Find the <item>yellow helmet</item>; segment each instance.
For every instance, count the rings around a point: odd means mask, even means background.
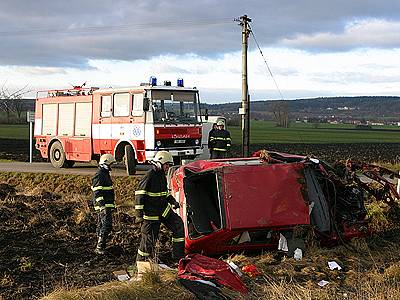
[[[172,155],[167,151],[160,151],[158,152],[157,152],[153,159],[153,161],[158,162],[162,163],[160,164],[164,164],[168,163],[172,164],[174,163]]]
[[[100,157],[99,164],[105,164],[109,166],[110,165],[114,163],[116,163],[116,161],[113,155],[109,154],[104,154]]]

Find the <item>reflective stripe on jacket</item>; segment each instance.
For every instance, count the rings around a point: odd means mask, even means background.
[[[231,139],[229,131],[225,130],[221,129],[223,130],[217,130],[212,132],[211,136],[209,138],[211,144],[214,151],[221,151],[225,152],[229,150],[231,146]]]
[[[167,186],[167,182],[166,177],[164,171],[153,166],[145,175],[140,181],[138,188],[135,192],[135,198],[136,202],[135,209],[142,211],[143,219],[147,220],[158,221],[161,216],[165,218],[171,210],[171,206],[175,201],[174,197],[169,193]]]
[[[109,171],[103,168],[99,167],[98,171],[95,174],[92,179],[92,184],[91,188],[93,192],[93,203],[96,210],[101,210],[105,208],[115,208],[115,196],[112,182]]]

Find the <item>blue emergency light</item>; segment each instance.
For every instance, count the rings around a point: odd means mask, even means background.
[[[177,86],[180,87],[184,87],[184,83],[183,78],[178,78],[177,81]]]
[[[151,76],[149,80],[150,85],[153,86],[157,86],[157,78],[155,76]]]

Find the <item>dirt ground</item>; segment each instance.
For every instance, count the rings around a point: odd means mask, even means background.
[[[90,185],[90,177],[71,175],[0,173],[0,299],[37,299],[59,288],[65,289],[89,287],[114,280],[112,271],[132,268],[138,246],[140,230],[134,223],[131,215],[133,202],[133,193],[136,187],[138,178],[132,177],[115,178],[115,188],[118,192],[116,199],[124,199],[114,217],[114,226],[113,237],[106,256],[100,257],[93,254],[96,238],[95,234],[96,214],[87,206],[91,196]],[[323,249],[311,244],[302,261],[282,258],[275,252],[249,256],[239,255],[232,258],[240,266],[253,263],[262,270],[264,275],[258,279],[245,278],[246,284],[252,289],[255,299],[263,295],[267,298],[266,281],[275,283],[277,289],[282,282],[290,284],[300,284],[302,289],[314,288],[317,293],[317,282],[323,279],[330,282],[329,288],[321,291],[342,299],[344,294],[355,295],[372,284],[368,282],[362,285],[365,280],[380,284],[383,292],[391,288],[399,290],[400,270],[400,235],[397,229],[365,239],[356,240],[351,247],[339,246],[332,249]],[[280,151],[312,155],[319,158],[338,158],[356,158],[371,162],[398,160],[399,144],[337,146],[333,145],[302,145],[268,145],[251,146],[253,151],[262,148]],[[26,145],[15,147],[13,139],[6,145],[0,140],[0,152],[10,149],[21,149],[3,157],[0,153],[0,158],[6,158],[22,160],[28,157],[24,153]],[[160,236],[158,251],[160,260],[167,262],[170,256],[170,235],[164,231]],[[328,260],[334,260],[344,267],[342,271],[330,271],[326,265]],[[362,297],[353,299],[370,299],[367,294]],[[379,288],[374,285],[370,287],[379,292]]]
[[[140,229],[133,223],[133,217],[126,213],[130,209],[122,207],[114,216],[114,230],[112,239],[109,244],[108,254],[104,256],[97,256],[93,252],[96,242],[96,214],[88,208],[87,200],[91,197],[75,185],[75,190],[70,190],[74,183],[68,184],[75,179],[65,176],[66,183],[60,182],[61,175],[53,183],[50,181],[47,189],[41,188],[47,184],[42,181],[43,177],[23,177],[18,184],[18,174],[8,179],[15,184],[0,183],[0,246],[0,295],[5,299],[33,299],[44,295],[60,287],[87,287],[110,281],[113,277],[111,272],[123,269],[128,269],[133,265],[139,241]],[[160,258],[167,262],[170,255],[170,236],[166,233],[161,235],[159,253]],[[20,185],[26,185],[26,189]],[[48,192],[56,190],[59,192]]]
[[[137,183],[137,178],[115,178],[115,187],[118,192],[117,199],[127,199],[114,216],[114,231],[107,255],[99,257],[92,253],[96,242],[95,231],[95,213],[88,208],[87,202],[90,198],[89,177],[43,174],[0,173],[0,246],[0,299],[37,299],[60,288],[65,289],[90,287],[115,280],[112,271],[132,268],[138,246],[140,230],[134,223],[130,215],[132,192]],[[251,291],[250,299],[260,299],[260,295],[273,296],[270,286],[274,287],[275,294],[284,292],[297,293],[301,299],[343,299],[344,294],[349,295],[348,299],[383,299],[385,298],[368,297],[369,293],[385,293],[390,289],[390,294],[398,296],[400,273],[400,233],[398,229],[387,227],[391,230],[370,237],[356,240],[349,245],[330,248],[321,248],[313,240],[307,241],[307,249],[301,261],[283,257],[281,253],[275,251],[245,255],[234,255],[231,259],[241,267],[250,264],[255,264],[263,274],[256,278],[245,277],[244,281]],[[162,230],[158,247],[160,261],[167,262],[171,254],[170,235]],[[331,271],[327,266],[327,261],[335,260],[344,269]],[[323,289],[316,284],[321,280],[329,280],[329,286]],[[324,297],[306,296],[323,292]],[[286,299],[300,299],[295,297]]]

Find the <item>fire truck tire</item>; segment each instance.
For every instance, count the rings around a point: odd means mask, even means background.
[[[133,147],[130,145],[126,145],[125,148],[125,153],[124,160],[126,168],[127,174],[130,175],[134,175],[136,172],[136,164],[135,153]]]
[[[65,167],[67,159],[66,161],[66,158],[65,153],[63,149],[62,144],[58,141],[57,141],[53,143],[50,149],[49,158],[50,156],[50,161],[55,168],[60,168]]]

